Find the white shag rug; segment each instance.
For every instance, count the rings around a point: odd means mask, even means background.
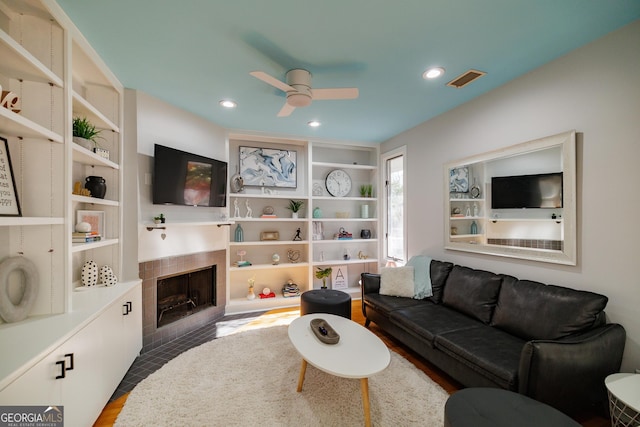
[[[138,384],[130,394],[114,426],[324,426],[363,426],[364,420],[359,380],[335,377],[308,365],[302,392],[295,392],[302,359],[289,341],[286,325],[248,331],[213,340],[180,355]],[[391,361],[387,369],[369,379],[371,418],[373,426],[443,426],[444,405],[449,394],[404,358],[391,351]]]

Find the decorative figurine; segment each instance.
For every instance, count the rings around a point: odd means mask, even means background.
[[[248,199],[245,201],[245,205],[247,209],[246,218],[252,218],[252,210],[249,204],[249,200]]]
[[[238,199],[234,200],[234,212],[233,217],[236,218],[240,218],[240,212],[238,204]]]
[[[279,254],[275,253],[274,253],[271,258],[272,258],[272,264],[274,265],[278,265],[280,260],[280,258]]]
[[[294,237],[293,236],[293,241],[300,241],[302,240],[301,235],[301,228],[298,227],[296,231],[296,233]]]

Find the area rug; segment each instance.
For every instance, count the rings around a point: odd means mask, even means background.
[[[289,340],[286,326],[275,326],[231,335],[211,341],[182,354],[139,383],[130,394],[116,421],[115,426],[360,426],[364,423],[359,380],[335,377],[308,365],[302,392],[296,392],[301,359]],[[387,369],[369,379],[372,425],[377,426],[443,426],[444,405],[448,394],[412,364],[397,354],[391,351],[391,362]]]

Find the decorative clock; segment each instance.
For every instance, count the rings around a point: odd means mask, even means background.
[[[338,169],[330,172],[327,176],[325,180],[325,185],[328,192],[331,196],[338,197],[342,197],[346,196],[350,192],[352,184],[351,177],[343,170]]]

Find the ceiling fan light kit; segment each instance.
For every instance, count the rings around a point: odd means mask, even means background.
[[[308,70],[300,69],[291,69],[286,74],[286,83],[279,80],[262,71],[254,71],[249,74],[254,77],[286,93],[286,102],[277,115],[279,117],[284,117],[288,116],[293,112],[295,108],[305,107],[311,104],[314,99],[319,100],[327,100],[354,99],[358,97],[359,93],[357,88],[334,88],[312,89],[311,82],[311,74]]]

